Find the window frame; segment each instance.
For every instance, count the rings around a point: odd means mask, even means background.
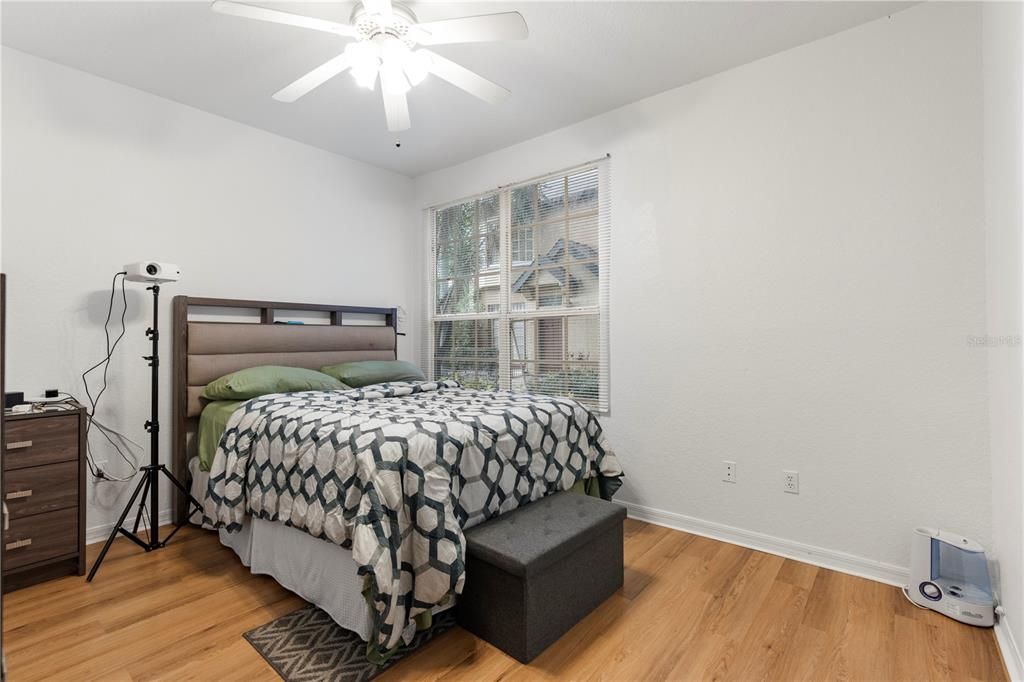
[[[568,318],[576,316],[597,317],[598,347],[596,361],[577,362],[566,354],[561,361],[565,370],[580,364],[596,365],[598,377],[598,395],[596,400],[580,399],[582,403],[599,413],[610,412],[610,316],[609,312],[610,272],[610,191],[609,160],[605,158],[430,207],[426,211],[428,282],[425,321],[424,368],[428,377],[434,378],[438,360],[435,333],[437,323],[477,320],[493,320],[494,332],[497,336],[497,390],[511,390],[513,366],[539,365],[542,361],[511,358],[513,325],[523,322],[523,327],[529,328],[529,321],[560,317],[566,330],[570,325]],[[534,310],[525,310],[525,304],[511,302],[513,277],[531,265],[538,272],[535,229],[553,223],[564,222],[568,241],[571,220],[596,217],[597,226],[597,257],[575,265],[597,264],[597,303],[584,305],[559,305],[555,307],[543,307],[538,300]],[[477,303],[475,313],[438,313],[436,296],[438,283],[448,278],[438,278],[436,216],[440,211],[493,196],[498,196],[498,250],[497,267],[489,259],[490,245],[485,234],[479,233],[480,244],[475,276]],[[597,172],[597,201],[595,207],[574,214],[567,193],[565,216],[539,218],[525,227],[512,224],[512,192],[518,188],[545,183],[560,178],[568,178],[592,169]],[[498,311],[480,297],[480,279],[482,274],[498,276]],[[515,255],[523,255],[524,245],[514,255],[513,240],[516,230],[523,230],[519,237],[524,243],[528,234],[530,256],[529,260],[514,260]],[[474,229],[479,230],[480,222],[477,218]],[[571,297],[568,288],[563,297]]]

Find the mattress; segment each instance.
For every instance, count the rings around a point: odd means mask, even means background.
[[[350,551],[330,542],[316,538],[303,531],[275,522],[248,516],[240,531],[230,533],[222,529],[218,531],[221,543],[232,549],[253,574],[269,575],[285,588],[325,611],[340,626],[359,635],[364,641],[368,641],[372,631],[372,614],[363,594],[363,580],[357,573],[358,568]],[[201,470],[198,458],[194,457],[188,462],[192,477],[192,494],[200,499],[207,485],[208,473]],[[408,643],[416,631],[413,625],[403,630],[403,639]],[[436,614],[453,604],[434,609]]]

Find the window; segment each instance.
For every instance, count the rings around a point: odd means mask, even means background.
[[[433,208],[430,213],[432,275],[426,367],[433,378],[454,378],[474,389],[502,389],[568,396],[597,409],[608,409],[607,311],[609,272],[606,160],[563,173],[508,187],[450,205]]]
[[[532,230],[526,227],[518,227],[512,229],[511,245],[512,253],[512,261],[513,265],[525,265],[530,263],[533,258],[533,234]]]
[[[499,285],[498,264],[500,250],[498,214],[499,198],[496,193],[435,212],[435,290],[436,313],[440,315],[453,315],[482,312],[491,299],[496,299]]]

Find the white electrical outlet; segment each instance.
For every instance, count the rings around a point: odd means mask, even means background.
[[[736,462],[733,461],[723,460],[723,482],[736,483]]]
[[[783,473],[784,476],[783,481],[783,491],[792,494],[799,494],[799,472],[790,470],[784,470]]]

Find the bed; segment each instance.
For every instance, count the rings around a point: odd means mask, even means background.
[[[446,380],[381,384],[345,391],[313,391],[257,397],[240,405],[205,406],[199,396],[205,384],[231,371],[269,364],[318,369],[324,365],[361,360],[393,360],[398,356],[395,309],[176,297],[175,302],[175,472],[190,479],[195,496],[204,502],[203,523],[217,527],[222,539],[254,572],[267,574],[327,612],[335,621],[366,639],[372,650],[384,655],[405,640],[422,617],[451,606],[465,581],[462,530],[556,491],[584,486],[609,498],[623,475],[614,454],[607,450],[597,417],[572,400],[509,393],[472,391]],[[258,322],[192,319],[190,310],[258,310]],[[195,458],[200,431],[208,441],[223,430],[208,476]],[[304,325],[274,324],[278,310],[320,314],[328,324]],[[348,317],[358,318],[362,324],[346,324]]]

